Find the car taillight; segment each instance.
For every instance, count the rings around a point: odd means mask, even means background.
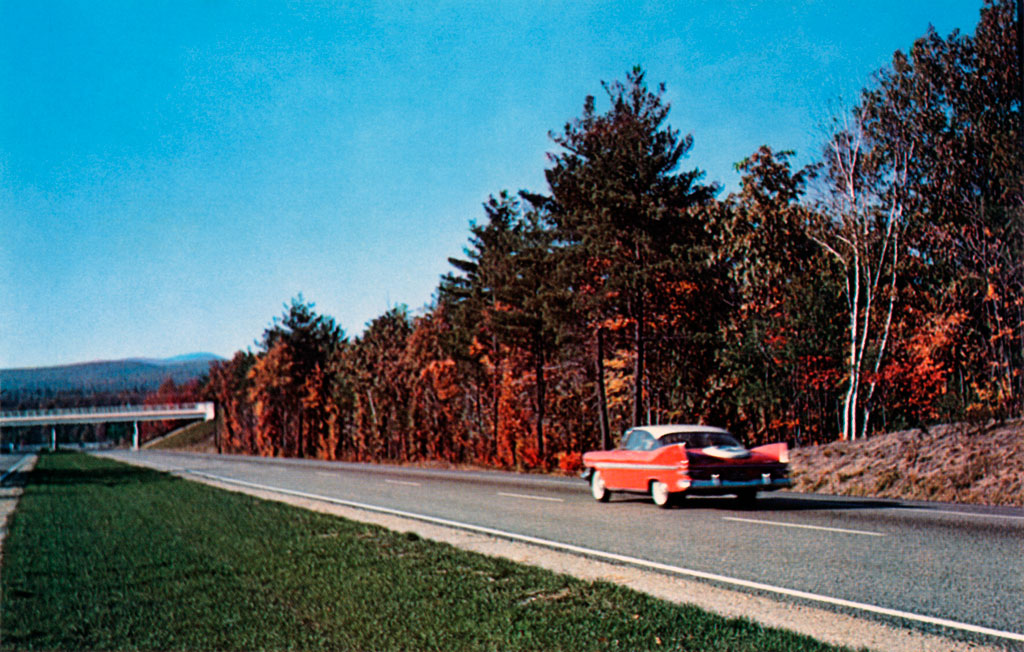
[[[788,464],[790,460],[789,455],[788,446],[784,446],[780,452],[779,457],[779,462],[784,464]]]

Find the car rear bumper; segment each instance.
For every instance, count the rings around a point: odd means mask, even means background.
[[[792,484],[789,478],[767,477],[740,481],[715,479],[707,480],[692,480],[688,491],[697,494],[721,494],[734,493],[738,491],[770,491],[790,487]]]

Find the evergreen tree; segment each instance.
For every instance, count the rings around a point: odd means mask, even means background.
[[[582,116],[566,124],[562,132],[551,137],[563,150],[549,156],[552,166],[545,172],[551,193],[548,206],[562,248],[563,268],[569,275],[568,285],[578,300],[586,301],[591,323],[626,320],[632,329],[631,344],[634,366],[632,423],[643,423],[646,349],[654,316],[664,311],[665,288],[678,278],[698,275],[709,240],[701,219],[693,209],[709,202],[717,191],[716,185],[700,185],[701,170],[678,171],[694,140],[665,124],[670,107],[663,99],[664,84],[652,93],[640,68],[634,68],[625,81],[602,84],[611,106],[605,113],[598,114],[594,97],[586,97]]]
[[[264,333],[259,345],[262,350],[251,372],[252,395],[259,397],[257,405],[258,427],[264,430],[262,440],[273,442],[275,454],[313,457],[327,436],[326,430],[331,419],[325,401],[309,400],[310,382],[326,382],[325,372],[333,366],[333,361],[345,343],[344,333],[331,317],[315,313],[315,304],[305,301],[301,295],[292,300],[281,317],[276,317]],[[326,387],[319,391],[330,392]]]
[[[492,196],[485,206],[487,223],[471,225],[472,237],[466,251],[467,259],[449,259],[463,275],[448,275],[442,280],[441,295],[453,308],[474,343],[478,357],[489,346],[493,378],[493,426],[492,441],[498,442],[498,408],[501,365],[496,363],[503,357],[501,347],[511,347],[527,352],[532,362],[534,394],[535,444],[538,461],[545,458],[546,364],[557,348],[555,261],[552,255],[553,234],[542,211],[534,207],[524,213],[519,201],[503,191],[498,197]]]

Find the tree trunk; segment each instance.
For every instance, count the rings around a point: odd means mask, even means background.
[[[871,407],[873,397],[877,384],[877,379],[883,357],[886,349],[892,322],[896,297],[896,272],[899,260],[899,241],[898,232],[893,237],[893,254],[891,272],[888,288],[888,306],[884,325],[874,364],[872,377],[869,383],[867,396],[864,401],[865,409],[861,428],[862,432],[861,437],[867,439],[867,430],[872,408]]]
[[[538,336],[535,341],[534,361],[535,365],[536,405],[536,440],[538,455],[539,459],[543,462],[545,453],[543,424],[545,416],[545,397],[546,389],[544,369],[544,359],[542,347]]]
[[[610,447],[610,437],[605,386],[604,363],[604,345],[603,328],[597,328],[597,355],[596,360],[597,386],[597,394],[599,414],[598,414],[601,439],[601,450],[608,450]]]
[[[1024,0],[1016,0],[1017,18],[1017,34],[1018,74],[1020,83],[1019,94],[1020,107],[1024,107]],[[1024,151],[1024,129],[1021,129],[1019,134],[1021,150]]]
[[[225,425],[227,420],[226,415],[223,415],[223,409],[222,411],[222,415],[219,421],[215,425],[214,431],[215,435],[215,444],[218,455],[223,453],[222,443],[223,437],[221,431]]]
[[[479,436],[483,436],[484,432],[483,410],[482,403],[482,391],[483,383],[479,366],[474,365],[474,374],[476,379],[474,397],[474,402],[476,421],[476,431]]]
[[[637,302],[638,308],[635,320],[634,338],[635,356],[634,381],[634,400],[632,426],[642,426],[643,412],[643,386],[645,355],[644,340],[644,315],[643,298],[639,297]]]
[[[498,460],[499,442],[499,409],[501,386],[501,362],[498,354],[496,340],[492,339],[492,350],[495,354],[494,369],[492,413],[492,460]]]
[[[857,347],[859,320],[859,266],[855,263],[854,268],[853,291],[848,290],[848,304],[850,312],[848,374],[849,376],[849,385],[844,402],[842,433],[842,440],[849,440],[856,437],[856,414],[857,392]],[[849,289],[849,277],[847,281]]]

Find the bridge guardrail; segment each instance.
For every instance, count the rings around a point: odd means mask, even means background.
[[[168,412],[173,411],[188,412],[203,412],[211,403],[201,403],[144,405],[106,406],[94,406],[71,408],[58,408],[12,411],[0,411],[0,418],[61,416],[66,415],[101,415],[114,413],[135,412]]]
[[[184,404],[143,405],[127,406],[93,406],[89,407],[40,409],[14,412],[0,412],[0,427],[81,423],[122,422],[127,421],[151,421],[202,418],[207,421],[215,419],[215,404],[210,401]]]

